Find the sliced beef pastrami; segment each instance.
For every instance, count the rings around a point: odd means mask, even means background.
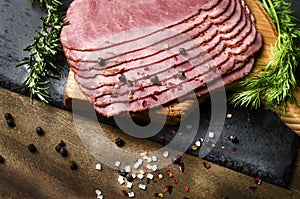
[[[137,65],[141,65],[141,61],[143,66],[154,64],[170,58],[176,58],[178,55],[178,48],[185,48],[189,54],[193,54],[203,52],[207,48],[213,48],[220,42],[224,45],[228,46],[227,41],[221,41],[231,39],[232,44],[239,39],[243,39],[241,36],[236,39],[232,39],[239,34],[245,27],[247,21],[244,13],[239,18],[232,16],[232,20],[226,21],[226,26],[222,25],[222,26],[227,28],[226,32],[222,32],[225,28],[223,30],[217,26],[212,26],[210,32],[208,31],[204,34],[199,34],[198,38],[191,39],[187,42],[178,44],[177,40],[170,39],[167,43],[171,46],[173,46],[166,50],[170,53],[165,53],[166,49],[163,48],[163,44],[152,49],[146,49],[139,51],[130,53],[122,56],[118,56],[115,60],[109,60],[104,68],[94,63],[84,62],[76,62],[69,60],[69,62],[73,68],[77,69],[75,72],[76,74],[78,69],[82,70],[81,71],[80,75],[87,77],[84,71],[85,69],[87,74],[101,74],[106,72],[104,70],[117,67],[119,71],[123,71],[132,70],[133,68],[137,68]],[[91,59],[97,60],[100,56],[96,52],[90,55]],[[130,63],[133,66],[130,68],[127,67],[126,63]],[[198,50],[198,52],[188,52],[191,48],[193,51]],[[215,40],[207,45],[207,44],[211,39]],[[194,29],[195,34],[197,34],[197,29]],[[90,70],[94,70],[95,73],[91,73]],[[236,12],[237,16],[238,16],[240,12]],[[205,48],[203,48],[202,44],[205,44]],[[195,49],[195,47],[201,48],[203,49]],[[96,70],[98,70],[101,72],[96,73]],[[167,56],[162,56],[165,54]]]
[[[70,22],[70,25],[64,27],[61,33],[61,41],[64,47],[71,49],[84,50],[99,49],[99,44],[106,40],[123,31],[131,30],[150,27],[157,27],[157,31],[176,24],[196,13],[200,10],[202,6],[210,8],[220,1],[216,0],[175,0],[160,0],[138,1],[127,0],[119,1],[95,0],[76,0],[70,5],[66,15],[66,20]],[[205,6],[205,4],[210,4],[212,5]]]
[[[91,52],[89,51],[81,51],[71,50],[67,48],[63,49],[68,59],[75,61],[91,61],[96,62],[99,57],[104,57],[107,61],[114,62],[113,58],[127,54],[131,52],[135,52],[143,49],[151,47],[153,48],[165,43],[172,38],[172,39],[177,40],[178,44],[182,40],[186,40],[196,34],[192,30],[196,29],[198,34],[205,31],[214,24],[217,24],[214,19],[210,19],[217,14],[221,15],[224,11],[227,18],[223,18],[223,22],[229,18],[234,12],[235,5],[235,1],[229,0],[224,0],[221,4],[216,7],[217,8],[210,12],[201,12],[196,18],[192,18],[188,21],[186,21],[174,27],[160,31],[147,37],[130,42],[123,43],[123,44],[113,46],[109,48],[98,50],[98,52],[95,50],[92,52],[96,55],[92,57],[89,56]],[[151,27],[151,28],[136,29],[130,31],[122,32],[111,38],[107,41],[102,42],[116,43],[120,40],[127,40],[127,37],[131,37],[134,35],[138,38],[142,35],[148,34],[146,33],[151,31],[156,28]],[[229,12],[225,8],[226,2],[230,8]]]
[[[138,104],[142,100],[152,98],[155,94],[155,98],[159,99],[159,96],[165,96],[161,99],[166,100],[174,99],[180,97],[189,92],[189,90],[185,90],[188,88],[193,89],[199,88],[198,87],[205,84],[205,82],[210,82],[224,74],[227,70],[227,67],[221,67],[220,69],[216,69],[209,72],[202,76],[201,73],[197,73],[198,75],[192,77],[187,75],[186,81],[178,78],[173,78],[168,80],[164,80],[162,85],[152,85],[148,87],[143,85],[143,89],[135,91],[134,96],[128,97],[128,91],[131,91],[127,88],[121,87],[112,91],[111,93],[107,94],[103,94],[99,96],[93,96],[91,100],[96,99],[95,105],[99,107],[103,107],[108,106],[112,103],[116,103],[122,102],[126,104],[126,102]],[[261,44],[261,37],[258,33],[258,36],[254,45],[249,48],[246,52],[241,55],[237,55],[234,60],[232,56],[225,64],[229,68],[235,67],[235,63],[243,62],[249,57],[247,53],[251,52],[252,54],[256,52],[259,48]],[[178,93],[174,93],[174,89],[178,89],[179,88],[184,89]],[[121,112],[130,110],[124,110],[118,110]],[[117,96],[112,98],[112,95]],[[256,47],[256,49],[252,48],[251,47]],[[115,106],[113,104],[110,106]]]
[[[77,81],[82,82],[87,82],[81,86],[92,89],[95,89],[105,85],[113,85],[118,84],[119,80],[118,75],[122,74],[129,79],[136,81],[142,79],[147,79],[147,76],[157,75],[157,76],[165,79],[170,78],[175,74],[172,73],[181,71],[188,72],[188,76],[192,68],[180,66],[187,61],[191,62],[193,66],[201,65],[210,60],[211,58],[216,57],[222,53],[222,56],[218,56],[222,61],[219,59],[215,59],[219,61],[212,64],[218,67],[228,58],[228,54],[232,55],[241,53],[246,50],[247,50],[248,46],[254,43],[256,32],[253,26],[252,33],[245,39],[236,41],[239,45],[232,46],[224,44],[218,46],[210,51],[210,53],[206,54],[206,57],[202,56],[199,56],[197,49],[188,56],[178,56],[177,59],[168,59],[163,62],[156,63],[151,65],[147,65],[138,69],[134,68],[130,71],[130,66],[124,65],[129,70],[124,70],[120,69],[116,70],[112,69],[112,71],[105,70],[104,72],[112,74],[100,74],[90,70],[91,76],[86,80],[82,80],[86,78],[81,75],[82,72],[85,73],[88,71],[79,71],[75,77]],[[209,70],[204,68],[200,72],[203,74]]]

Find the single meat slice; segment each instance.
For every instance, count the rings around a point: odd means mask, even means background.
[[[98,53],[98,57],[90,57],[90,51],[81,51],[71,50],[67,48],[64,48],[64,51],[67,58],[74,61],[90,61],[97,62],[98,58],[100,57],[104,58],[108,61],[113,62],[113,58],[122,55],[124,55],[130,52],[136,52],[136,51],[151,47],[156,47],[163,42],[165,43],[172,38],[172,39],[176,39],[179,44],[180,39],[186,39],[194,35],[195,33],[191,31],[198,27],[197,32],[199,34],[207,30],[213,24],[221,24],[231,16],[234,12],[235,4],[235,0],[231,2],[231,0],[224,0],[221,4],[217,5],[215,9],[210,12],[206,12],[202,11],[198,16],[173,27],[159,31],[155,34],[153,34],[147,37],[142,37],[142,35],[145,35],[149,32],[153,31],[154,27],[148,28],[136,29],[120,33],[111,38],[107,41],[102,41],[105,43],[118,43],[118,41],[128,40],[128,36],[129,37],[143,38],[141,39],[137,39],[133,41],[124,43],[107,48],[96,51],[95,49],[93,52],[94,54]],[[220,18],[214,19],[211,17],[215,17],[216,13],[220,16],[223,12],[223,22],[218,19]],[[217,19],[220,23],[216,23]],[[228,7],[225,6],[228,4]]]
[[[119,1],[95,0],[76,0],[70,5],[66,15],[66,20],[70,22],[70,25],[64,27],[61,33],[61,41],[64,47],[71,49],[84,50],[98,49],[100,44],[117,34],[124,31],[150,27],[157,27],[156,31],[158,31],[177,24],[204,9],[210,9],[218,4],[220,0],[214,0],[210,1],[206,0],[192,0],[188,1],[184,0],[160,0],[138,1],[127,0]],[[104,44],[103,49],[111,44]]]

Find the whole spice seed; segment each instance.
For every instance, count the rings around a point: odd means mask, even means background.
[[[180,163],[183,159],[184,158],[180,155],[173,155],[171,158],[173,164],[180,164]]]
[[[160,84],[160,82],[158,78],[159,77],[155,75],[150,77],[150,81],[154,84]]]
[[[98,64],[101,66],[105,66],[106,64],[106,63],[105,59],[101,58],[98,59]]]
[[[211,165],[207,162],[203,162],[203,164],[206,169],[210,169],[211,167]]]
[[[183,55],[186,55],[186,49],[184,48],[179,48],[179,53]]]
[[[35,130],[38,135],[42,136],[44,133],[43,129],[41,127],[37,127],[36,130]]]
[[[262,183],[262,180],[261,179],[257,177],[258,178],[254,178],[254,182],[259,185],[263,184]]]
[[[66,145],[64,141],[62,139],[61,141],[58,145],[62,147],[65,147]]]
[[[184,187],[186,192],[189,192],[189,186],[188,185],[184,185],[186,186]]]
[[[179,165],[179,170],[182,172],[184,172],[185,168],[185,166],[183,162],[182,161]]]
[[[125,146],[124,145],[125,143],[124,142],[121,138],[116,138],[115,140],[115,144],[119,147]]]
[[[7,125],[12,128],[15,127],[15,123],[14,123],[13,119],[8,119],[7,121]]]
[[[119,77],[119,81],[125,83],[127,81],[125,75],[123,74],[122,73]]]
[[[73,161],[71,161],[70,160],[69,165],[71,169],[72,170],[76,170],[78,168],[77,164]]]
[[[122,191],[122,192],[124,196],[128,197],[128,195],[127,191],[123,190]]]
[[[122,170],[118,170],[118,174],[123,177],[126,177],[128,173],[123,169]]]
[[[177,178],[175,178],[173,179],[175,184],[178,184],[179,182]]]
[[[179,71],[177,74],[178,78],[182,80],[186,79],[185,78],[185,73],[183,71]]]
[[[235,148],[234,146],[232,149],[232,152],[236,152],[237,150],[236,146]]]
[[[190,148],[195,151],[199,148],[195,145],[194,145]]]
[[[169,177],[172,178],[174,177],[173,173],[168,169],[167,168],[166,172]]]
[[[158,174],[158,177],[160,180],[163,179],[163,174]]]
[[[169,185],[170,186],[165,186],[164,189],[163,193],[164,191],[164,193],[169,192],[171,195],[173,187]]]
[[[235,144],[239,143],[239,141],[236,135],[232,135],[227,138],[231,141],[231,142]]]
[[[56,145],[55,149],[57,152],[61,152],[60,151],[62,147],[58,144],[59,145]]]
[[[68,155],[68,154],[67,150],[63,147],[61,147],[59,152],[63,157],[67,157]]]
[[[160,198],[164,198],[164,194],[162,193],[158,193],[158,197]]]
[[[132,175],[128,173],[126,176],[126,178],[128,182],[132,182],[134,180]]]
[[[0,162],[1,164],[5,162],[5,160],[1,154],[0,156]]]
[[[33,153],[35,153],[37,150],[34,144],[29,144],[28,147],[29,151]]]
[[[12,115],[10,114],[12,113],[5,113],[4,117],[5,117],[6,120],[13,119]]]

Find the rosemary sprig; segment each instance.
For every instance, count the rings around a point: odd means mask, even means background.
[[[266,108],[273,108],[282,105],[286,108],[286,104],[289,100],[292,103],[298,103],[296,98],[293,92],[297,85],[297,82],[295,76],[296,70],[299,64],[300,56],[300,46],[296,43],[300,37],[300,28],[297,26],[299,22],[298,19],[293,16],[294,12],[290,9],[291,4],[286,2],[283,0],[260,0],[261,4],[264,8],[275,24],[278,34],[278,39],[275,45],[272,49],[274,59],[266,65],[265,69],[257,73],[253,72],[246,78],[240,81],[239,83],[242,89],[242,91],[234,93],[228,101],[235,106],[244,106],[256,109],[260,107],[263,101]]]
[[[63,20],[65,15],[58,10],[62,4],[59,0],[29,0],[30,4],[37,3],[40,7],[45,7],[47,12],[47,16],[41,17],[42,24],[42,28],[34,38],[33,43],[24,48],[24,50],[30,52],[29,58],[26,60],[18,64],[17,66],[28,65],[30,69],[30,72],[24,83],[20,88],[29,88],[30,94],[30,100],[36,95],[43,103],[48,103],[50,99],[47,85],[49,82],[48,77],[57,77],[50,73],[51,69],[58,69],[53,63],[54,56],[58,54],[62,49],[62,47],[59,39],[59,35],[63,26],[67,23]]]

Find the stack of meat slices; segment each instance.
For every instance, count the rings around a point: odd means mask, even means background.
[[[70,66],[74,73],[81,90],[94,105],[97,112],[108,117],[125,112],[135,113],[165,104],[179,98],[194,94],[201,96],[208,93],[208,82],[210,90],[226,85],[246,76],[251,70],[255,61],[254,57],[262,45],[262,38],[255,28],[255,19],[243,0],[116,0],[75,0],[70,6],[67,12],[66,19],[70,23],[63,28],[61,35],[61,42]]]

